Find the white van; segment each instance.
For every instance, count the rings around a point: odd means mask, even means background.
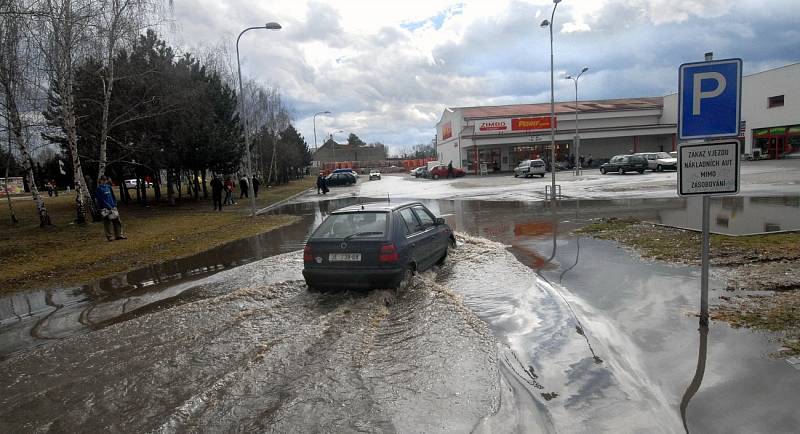
[[[543,178],[545,175],[546,169],[546,165],[544,161],[540,159],[533,160],[524,160],[520,162],[518,166],[514,170],[514,177],[524,176],[526,178],[531,176],[538,175]]]

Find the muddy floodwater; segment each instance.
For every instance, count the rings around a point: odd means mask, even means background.
[[[285,206],[273,212],[301,215],[301,220],[288,228],[224,246],[196,256],[137,271],[83,287],[31,291],[0,299],[0,432],[121,431],[434,432],[684,432],[684,424],[690,432],[795,432],[800,423],[800,370],[768,355],[776,349],[772,336],[713,323],[706,337],[698,333],[699,269],[644,261],[611,242],[576,237],[569,231],[597,217],[633,217],[656,222],[688,206],[683,199],[567,200],[555,208],[536,202],[423,200],[459,233],[459,246],[445,265],[418,276],[409,291],[307,293],[302,282],[300,249],[309,233],[330,211],[363,199],[345,198]],[[797,198],[746,198],[738,213],[767,209],[759,205],[792,207]],[[711,281],[712,297],[728,294],[721,282]],[[703,378],[697,379],[698,353],[705,367]],[[686,394],[694,380],[697,393]]]

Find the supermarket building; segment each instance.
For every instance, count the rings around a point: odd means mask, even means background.
[[[565,161],[575,150],[576,107],[580,139],[580,154],[593,159],[597,164],[615,155],[635,152],[672,151],[677,148],[677,93],[666,96],[586,101],[557,102],[555,106],[555,125],[556,161]],[[477,172],[480,163],[485,163],[489,171],[510,171],[522,160],[532,158],[550,159],[550,103],[495,106],[455,107],[445,109],[437,125],[437,151],[439,159],[470,171]],[[765,158],[800,157],[800,62],[742,77],[742,119],[739,137],[741,154]]]

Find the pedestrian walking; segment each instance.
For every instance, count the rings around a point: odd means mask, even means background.
[[[585,157],[581,154],[579,157],[579,161],[580,165],[581,168],[585,167]]]
[[[253,176],[252,182],[253,186],[253,193],[255,198],[257,198],[260,185],[260,182],[256,176]]]
[[[212,197],[214,210],[222,211],[222,193],[224,186],[222,182],[218,176],[214,176],[210,184],[212,191]]]
[[[590,154],[588,154],[586,162],[586,167],[590,168],[592,167],[593,159],[591,152]]]
[[[235,188],[235,185],[229,176],[225,180],[224,185],[225,197],[224,201],[224,205],[234,205],[235,203],[233,197],[233,192]]]
[[[325,181],[322,173],[320,173],[317,178],[316,184],[317,186],[317,195],[321,194],[325,184]]]
[[[448,179],[452,177],[454,177],[453,167],[452,160],[451,160],[448,165],[447,172],[447,177]]]
[[[105,175],[100,177],[99,183],[96,190],[96,196],[101,215],[103,219],[105,235],[108,241],[128,239],[124,234],[116,202],[110,180]]]
[[[244,176],[242,176],[239,181],[240,193],[240,199],[244,197],[245,198],[249,198],[249,191],[247,178]]]
[[[53,195],[53,187],[51,181],[47,181],[45,185],[49,197],[52,197]]]

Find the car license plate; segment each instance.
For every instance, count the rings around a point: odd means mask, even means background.
[[[329,262],[361,262],[361,253],[331,253],[329,256]]]

